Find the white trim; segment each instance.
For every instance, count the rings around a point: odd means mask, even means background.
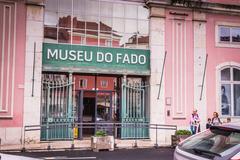
[[[187,76],[186,57],[187,59],[186,50],[186,21],[178,20],[174,21],[173,19],[172,30],[172,51],[173,49],[172,58],[172,93],[173,99],[172,97],[173,111],[173,118],[179,118],[184,119],[186,118],[186,114],[187,96],[186,97],[187,89]],[[180,67],[180,72],[178,72],[178,67]],[[181,25],[179,27],[178,23],[179,24]],[[180,41],[180,44],[177,43]],[[175,42],[176,44],[176,49],[175,46]],[[175,62],[177,63],[175,65],[174,61]]]
[[[3,7],[9,8],[9,25],[8,23],[9,27],[8,40],[8,44],[7,59],[7,80],[6,84],[7,82],[6,87],[6,109],[8,112],[8,108],[9,94],[9,75],[10,73],[9,74],[10,65],[9,67],[10,63],[10,58],[11,52],[10,48],[11,38],[11,27],[12,29],[11,24],[11,19],[12,21],[11,16],[11,6],[6,5]]]
[[[225,62],[220,64],[216,66],[216,70],[220,70],[224,68],[231,67],[235,67],[233,66],[238,67],[240,68],[240,63],[232,61],[229,62]]]
[[[4,111],[3,108],[2,100],[3,94],[3,80],[4,74],[3,76],[4,70],[4,55],[5,51],[4,53],[5,47],[4,48],[5,44],[4,41],[5,43],[5,7],[3,7],[3,30],[2,34],[3,32],[2,39],[2,55],[1,59],[2,57],[2,61],[1,76],[1,82],[0,89],[1,87],[0,96],[0,111]]]
[[[183,37],[183,24],[181,21],[180,26],[180,32],[181,30],[180,35],[180,95],[182,95],[183,89],[183,61],[182,63],[183,55],[183,39],[182,41]],[[185,98],[181,96],[180,101],[180,110],[182,114],[183,112],[183,98]]]
[[[14,28],[13,35],[14,33],[13,44],[13,56],[12,61],[13,59],[12,70],[12,82],[11,80],[12,84],[11,83],[12,87],[12,91],[11,94],[12,92],[11,99],[11,105],[10,107],[11,111],[9,115],[8,111],[10,110],[2,111],[0,110],[1,113],[6,113],[6,115],[0,115],[0,118],[12,118],[13,116],[14,101],[14,97],[15,85],[14,87],[15,81],[15,64],[16,58],[15,60],[16,50],[16,29],[17,13],[17,2],[10,2],[6,1],[9,3],[13,5],[14,6],[10,6],[10,8],[14,7]],[[11,28],[12,28],[10,25],[9,29],[10,27],[10,31],[11,33]],[[1,99],[1,95],[0,97]],[[12,13],[12,10],[11,11]],[[9,44],[10,46],[10,43]]]
[[[177,112],[175,113],[177,113],[181,112],[179,110],[179,103],[178,90],[179,92],[178,88],[179,90],[178,85],[179,75],[177,74],[179,74],[177,69],[179,66],[178,62],[179,48],[178,44],[179,40],[178,25],[178,21],[174,21],[175,23],[176,35],[175,33],[176,37],[176,53],[175,51],[176,55],[176,65],[174,69],[174,73],[176,74],[176,80],[175,78],[176,86],[176,98],[175,96],[176,100],[176,101]]]
[[[240,43],[228,42],[230,43],[226,42],[227,43],[223,42],[220,42],[219,37],[219,26],[224,26],[232,28],[230,27],[234,28],[235,27],[240,28],[240,23],[228,22],[216,22],[215,27],[215,46],[217,47],[232,48],[240,48]],[[230,42],[231,40],[231,29],[230,31]]]
[[[234,76],[233,75],[232,70],[232,68],[239,68],[240,70],[240,63],[234,62],[235,61],[231,61],[229,62],[225,62],[220,64],[216,66],[216,106],[217,104],[216,109],[221,116],[226,118],[227,117],[232,117],[236,118],[240,116],[234,116],[233,110],[234,108],[234,100],[232,95],[233,95],[233,85],[232,77],[231,78],[228,84],[230,84],[231,90],[231,102],[230,106],[231,108],[230,115],[222,115],[221,110],[221,97],[220,86],[223,84],[226,84],[223,82],[222,84],[221,78],[221,70],[225,69],[226,68],[230,68],[230,76]],[[238,82],[237,82],[233,84],[238,84]]]
[[[175,78],[174,70],[175,64],[174,66],[175,62],[174,64],[175,60],[174,62],[175,58],[175,40],[174,36],[175,34],[175,30],[174,23],[176,22],[172,21],[172,103],[173,115],[174,118],[175,114],[175,106],[176,108],[175,103],[175,84],[174,82]]]
[[[15,65],[16,57],[15,58],[16,54],[16,28],[17,22],[16,24],[17,19],[16,21],[17,17],[17,3],[15,2],[14,8],[15,6],[14,21],[14,33],[13,48],[13,61],[12,76],[12,90],[11,105],[11,116],[13,116],[14,100],[15,83],[15,69],[16,65],[15,67],[16,63]]]
[[[185,75],[184,80],[184,84],[185,82],[184,88],[185,86],[184,91],[184,102],[185,100],[184,107],[184,112],[185,110],[184,114],[185,119],[186,118],[186,114],[187,102],[187,63],[186,65],[187,61],[187,52],[186,48],[187,46],[186,44],[187,40],[187,36],[186,32],[187,30],[186,21],[184,21],[184,73],[185,71],[184,77]]]

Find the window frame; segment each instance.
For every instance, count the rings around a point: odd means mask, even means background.
[[[234,81],[234,77],[233,70],[234,69],[240,70],[240,66],[230,65],[226,65],[228,66],[221,67],[219,70],[219,84],[218,89],[219,99],[219,103],[218,108],[219,106],[219,112],[222,117],[236,117],[240,118],[240,114],[239,116],[235,116],[234,113],[235,112],[234,109],[234,85],[239,84],[240,86],[240,81]],[[228,84],[230,85],[230,111],[229,115],[222,115],[222,108],[221,110],[222,104],[222,100],[221,95],[222,97],[221,90],[222,85],[224,85]],[[222,80],[221,77],[221,71],[225,69],[228,69],[226,68],[230,68],[230,80]]]
[[[235,29],[239,29],[240,31],[240,26],[238,27],[220,25],[218,27],[219,30],[217,31],[220,32],[220,28],[222,27],[223,28],[228,28],[230,31],[230,41],[229,42],[227,41],[221,41],[220,34],[219,32],[218,35],[218,39],[219,43],[234,44],[240,44],[240,42],[233,42],[233,34],[232,36],[233,32],[232,30]]]
[[[236,29],[234,28],[240,29],[240,23],[223,22],[216,22],[215,27],[215,46],[217,47],[232,48],[240,48],[240,42],[232,42],[232,29]],[[220,27],[223,27],[230,28],[230,40],[229,42],[223,41],[220,40]]]
[[[87,79],[83,78],[82,78],[80,79],[79,80],[79,88],[84,89],[86,89],[88,85],[87,81],[88,83]],[[81,86],[81,82],[82,80],[83,84],[86,84],[83,86]]]
[[[107,88],[108,86],[108,80],[101,80],[100,82],[101,88]],[[107,85],[102,85],[105,84]]]

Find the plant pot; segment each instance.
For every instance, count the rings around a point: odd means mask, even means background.
[[[179,140],[179,142],[180,142],[191,136],[192,135],[177,135],[177,136]]]
[[[106,150],[106,149],[110,151],[113,151],[114,149],[114,137],[112,136],[103,136],[99,137],[93,136],[91,138],[91,147],[93,151],[98,152],[100,150]]]
[[[176,147],[178,145],[179,141],[177,135],[171,135],[171,145],[172,147]]]
[[[191,136],[192,135],[172,135],[171,138],[171,145],[172,147],[176,147],[180,142]]]

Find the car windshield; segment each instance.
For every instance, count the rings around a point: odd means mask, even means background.
[[[203,157],[210,158],[217,156],[221,156],[221,152],[222,153],[227,150],[236,145],[240,144],[240,132],[237,130],[230,129],[226,128],[218,128],[216,127],[201,133],[188,139],[179,145],[179,149],[195,154],[197,154]]]

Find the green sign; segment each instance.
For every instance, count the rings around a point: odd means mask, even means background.
[[[43,71],[58,71],[71,72],[94,73],[119,74],[125,74],[150,75],[150,50],[137,49],[115,48],[88,46],[77,45],[59,44],[43,43],[43,55],[42,59],[43,65]]]

